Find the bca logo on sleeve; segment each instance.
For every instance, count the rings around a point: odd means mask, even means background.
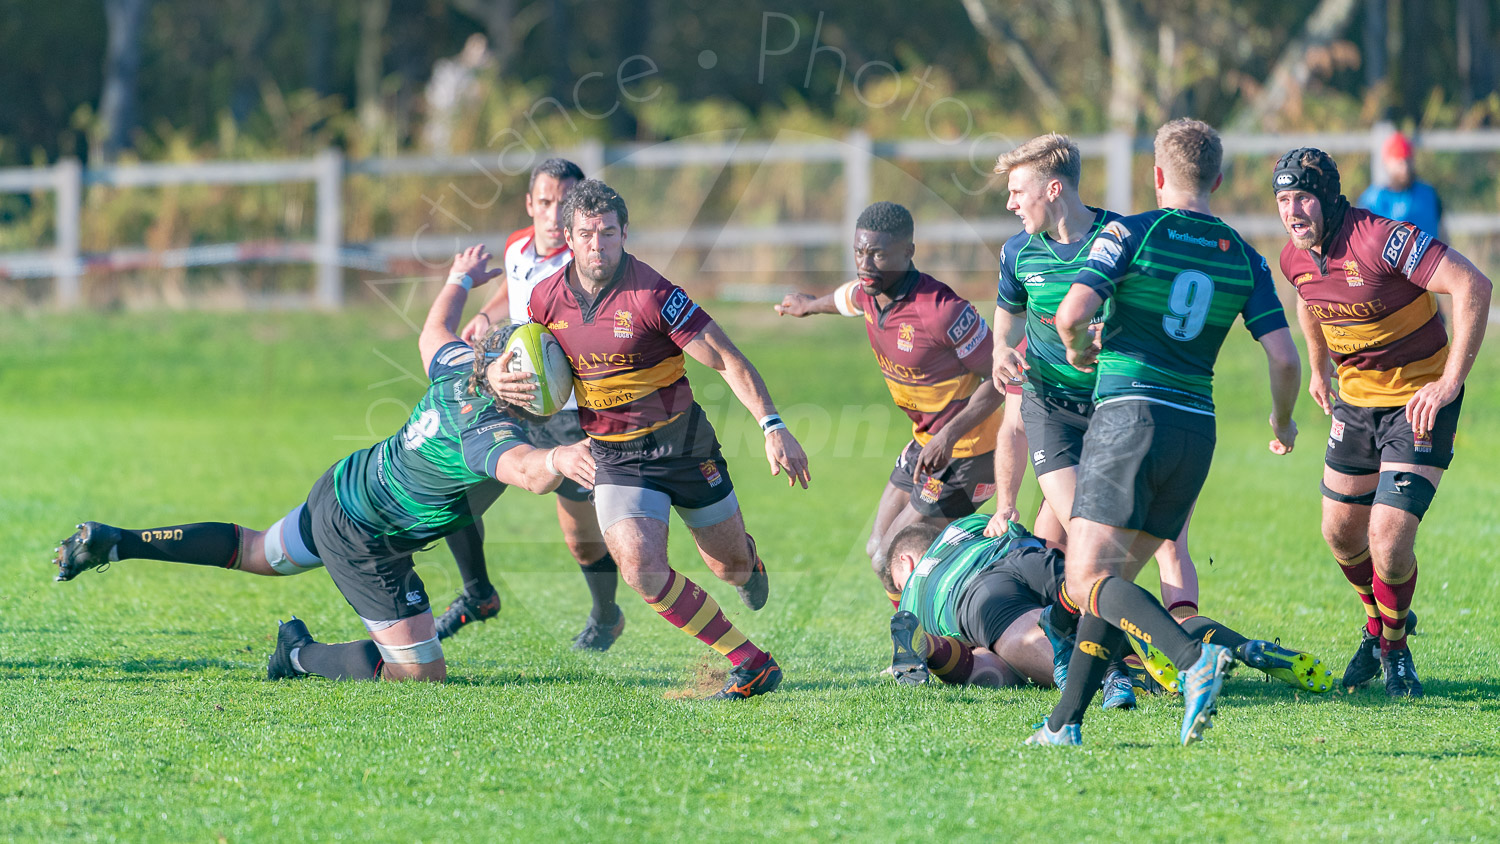
[[[979,319],[977,312],[972,305],[968,305],[950,327],[947,332],[948,339],[954,344],[958,343],[969,331]]]
[[[680,288],[674,288],[671,294],[661,310],[662,315],[669,326],[675,326],[691,302],[687,293]]]

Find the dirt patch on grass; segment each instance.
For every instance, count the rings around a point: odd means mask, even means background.
[[[664,693],[664,698],[670,700],[686,700],[703,698],[721,689],[726,681],[728,673],[728,664],[716,657],[701,655],[690,669],[690,679],[684,688],[670,690]]]

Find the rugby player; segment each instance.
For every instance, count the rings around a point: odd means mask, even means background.
[[[1366,621],[1361,641],[1342,679],[1346,687],[1359,686],[1384,672],[1386,689],[1392,697],[1420,696],[1423,690],[1407,642],[1418,569],[1414,548],[1418,528],[1452,459],[1465,381],[1483,340],[1490,307],[1492,284],[1470,261],[1423,229],[1351,207],[1341,192],[1336,162],[1322,150],[1301,147],[1278,160],[1272,178],[1279,213],[1290,239],[1280,254],[1281,271],[1297,290],[1299,322],[1306,338],[1312,373],[1309,394],[1332,420],[1323,476],[1322,532],[1343,573],[1365,605]],[[1450,294],[1453,302],[1453,336],[1451,344],[1430,293]],[[1338,375],[1337,389],[1331,381],[1335,363]]]
[[[1021,219],[1024,230],[1008,240],[1002,248],[995,316],[994,377],[997,383],[1022,383],[1024,393],[1018,410],[1024,421],[1030,458],[1047,507],[1066,519],[1071,512],[1083,437],[1092,414],[1096,373],[1079,371],[1068,363],[1065,349],[1055,327],[1055,311],[1086,262],[1094,240],[1106,225],[1121,218],[1117,213],[1085,205],[1078,192],[1083,163],[1077,146],[1068,136],[1052,133],[1035,138],[1000,156],[993,171],[1007,180],[1008,208]],[[1196,615],[1198,608],[1197,576],[1188,549],[1186,522],[1181,533],[1158,550],[1162,603],[1178,618]],[[1071,638],[1078,618],[1077,604],[1064,592],[1057,605],[1043,616],[1051,639],[1062,644]],[[988,531],[997,536],[1004,532],[1008,521],[1016,518],[1013,491],[1009,499],[1000,498]],[[1054,675],[1057,686],[1064,687],[1071,647],[1058,647]],[[997,477],[1010,477],[1013,451],[997,449]],[[1065,534],[1059,538],[1047,537],[1062,546]]]
[[[152,559],[283,576],[323,566],[370,633],[369,639],[337,644],[316,643],[300,619],[280,624],[267,672],[271,680],[316,674],[331,679],[444,680],[446,667],[423,583],[413,567],[412,553],[473,519],[466,494],[490,480],[542,494],[554,490],[565,476],[587,487],[594,481],[593,461],[585,443],[542,449],[533,448],[505,402],[526,403],[535,385],[517,383],[531,376],[506,372],[509,354],[495,361],[485,348],[470,347],[454,334],[469,290],[501,272],[486,267],[491,255],[479,244],[456,256],[445,285],[433,303],[417,342],[424,366],[432,383],[399,433],[336,463],[314,484],[308,498],[263,532],[218,521],[145,529],[125,529],[90,521],[61,544],[54,559],[60,581],[123,559]],[[503,348],[504,333],[485,343],[489,349]]]
[[[716,699],[743,698],[775,690],[782,672],[770,654],[758,648],[726,619],[711,595],[669,565],[667,554],[668,518],[674,507],[692,533],[704,561],[717,577],[736,586],[745,605],[756,611],[768,598],[768,573],[747,531],[713,427],[694,399],[684,368],[684,353],[720,373],[740,401],[761,423],[772,475],[785,472],[790,485],[809,483],[807,457],[778,414],[760,375],[714,321],[683,290],[624,250],[629,220],[625,201],[603,182],[588,179],[572,189],[563,205],[564,232],[573,260],[531,291],[530,316],[553,332],[573,367],[582,429],[587,434],[596,466],[595,506],[604,539],[626,582],[667,620],[728,658],[734,668]]]
[[[799,317],[822,313],[862,318],[879,367],[894,401],[913,421],[913,438],[901,451],[878,504],[866,551],[877,574],[888,543],[902,527],[919,522],[940,526],[972,513],[996,492],[993,453],[1001,425],[1003,394],[989,378],[993,338],[979,311],[945,284],[914,267],[913,219],[907,209],[892,202],[877,202],[865,208],[856,220],[854,248],[858,278],[819,298],[792,292],[774,309],[779,315]],[[885,576],[881,580],[894,606],[901,595]]]
[[[524,207],[533,224],[509,235],[502,256],[504,275],[498,280],[495,292],[459,334],[466,342],[482,336],[506,319],[517,325],[530,321],[527,310],[531,292],[538,283],[562,269],[572,257],[563,234],[561,207],[566,195],[584,176],[578,165],[565,159],[549,158],[532,169]],[[615,600],[619,571],[604,543],[587,490],[566,479],[556,490],[556,511],[566,546],[580,566],[593,603],[584,627],[573,642],[574,649],[608,650],[624,628],[624,617]],[[463,590],[436,621],[440,639],[449,637],[470,621],[487,619],[499,613],[499,597],[488,578],[483,549],[483,513],[493,500],[493,485],[471,492],[476,514],[472,525],[447,538],[463,577]],[[528,439],[540,448],[583,442],[585,437],[579,425],[577,401],[571,394],[562,409],[548,419],[527,424]]]
[[[1097,369],[1093,414],[1084,438],[1069,534],[1065,585],[1083,609],[1064,693],[1047,721],[1028,741],[1045,744],[1080,744],[1083,715],[1112,655],[1122,647],[1126,630],[1142,638],[1180,667],[1186,711],[1179,738],[1185,744],[1199,739],[1208,727],[1232,656],[1226,648],[1193,640],[1151,594],[1131,581],[1165,539],[1179,535],[1207,475],[1215,440],[1212,375],[1218,352],[1237,314],[1265,350],[1270,369],[1272,451],[1284,455],[1294,446],[1296,428],[1291,416],[1300,386],[1300,362],[1266,262],[1233,229],[1210,213],[1209,196],[1221,182],[1222,147],[1217,132],[1199,120],[1181,119],[1165,124],[1156,135],[1153,174],[1159,209],[1108,223],[1096,237],[1086,265],[1056,310],[1056,325],[1070,364],[1084,371]],[[1089,325],[1105,301],[1112,302],[1103,323],[1102,348],[1096,345]]]
[[[1039,615],[1056,600],[1064,581],[1064,556],[1012,521],[1000,535],[991,535],[987,516],[975,515],[956,520],[944,529],[923,523],[906,527],[895,536],[883,564],[902,591],[902,601],[892,621],[893,674],[900,683],[924,683],[929,674],[949,683],[999,686],[1051,683],[1049,646],[1038,628]],[[1194,639],[1228,646],[1239,661],[1300,689],[1321,693],[1333,689],[1332,673],[1314,656],[1260,640],[1252,640],[1211,619],[1196,615],[1181,620],[1184,631]],[[1134,637],[1131,644],[1149,657],[1152,675],[1164,686],[1174,687],[1178,671],[1148,643]],[[1104,708],[1128,708],[1135,703],[1129,682],[1105,682]]]

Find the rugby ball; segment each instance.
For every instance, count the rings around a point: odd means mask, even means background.
[[[530,404],[523,409],[538,417],[548,417],[556,413],[567,401],[573,390],[573,372],[565,354],[551,331],[539,323],[526,323],[516,328],[506,342],[504,352],[515,352],[509,363],[509,371],[532,374],[537,379],[537,389]]]

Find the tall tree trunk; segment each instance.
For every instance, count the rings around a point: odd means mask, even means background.
[[[1111,91],[1106,114],[1112,128],[1132,132],[1137,129],[1141,108],[1141,81],[1143,77],[1143,52],[1139,36],[1130,23],[1129,13],[1124,7],[1124,0],[1102,0],[1106,36],[1111,64]]]
[[[136,124],[138,78],[142,51],[140,39],[142,24],[150,0],[105,0],[104,4],[108,29],[103,84],[99,109],[100,126],[98,156],[103,161],[112,161],[119,153],[131,146],[130,135]]]
[[[1023,41],[1015,35],[1003,18],[992,14],[984,0],[961,0],[975,30],[988,42],[987,57],[992,68],[999,74],[1006,70],[1004,59],[1008,61],[1030,90],[1040,106],[1054,118],[1066,117],[1066,110],[1061,97],[1043,69],[1036,61]]]
[[[357,107],[361,124],[366,129],[374,129],[383,122],[383,110],[380,87],[384,73],[385,47],[385,29],[391,6],[391,0],[364,0],[360,4],[360,40],[356,68],[356,91]]]
[[[1357,0],[1321,0],[1306,22],[1302,32],[1288,44],[1274,65],[1258,94],[1242,108],[1230,123],[1231,131],[1245,131],[1260,128],[1267,119],[1281,111],[1293,94],[1306,86],[1311,73],[1307,58],[1310,48],[1329,45],[1342,33],[1352,19]]]

